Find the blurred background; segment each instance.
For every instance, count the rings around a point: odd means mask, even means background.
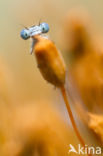
[[[1,25],[0,38],[0,145],[1,143],[0,155],[15,156],[28,156],[32,155],[39,156],[63,156],[68,155],[69,143],[77,147],[78,140],[75,135],[69,120],[67,112],[62,98],[58,89],[55,89],[52,85],[47,83],[42,77],[37,67],[35,57],[29,53],[31,44],[30,40],[25,41],[20,38],[20,32],[24,26],[28,27],[39,23],[39,21],[48,23],[50,27],[50,31],[47,36],[56,44],[56,46],[61,52],[67,65],[67,89],[70,102],[77,125],[79,127],[81,134],[86,142],[95,146],[103,144],[103,115],[102,117],[103,109],[103,38],[102,40],[103,32],[103,7],[103,0],[83,0],[68,0],[25,0],[0,0],[0,27]]]

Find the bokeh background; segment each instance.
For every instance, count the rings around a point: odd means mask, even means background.
[[[54,41],[59,49],[63,48],[61,46],[60,48],[58,36],[62,28],[62,20],[68,11],[73,8],[79,7],[83,7],[88,11],[100,33],[103,33],[103,28],[102,30],[103,25],[102,14],[102,0],[98,2],[97,0],[93,0],[89,1],[90,0],[80,1],[81,0],[75,1],[77,0],[70,1],[62,0],[58,1],[40,0],[17,1],[11,0],[7,1],[5,0],[1,0],[0,3],[0,7],[1,30],[0,51],[1,55],[7,63],[13,73],[14,78],[15,76],[17,86],[22,88],[21,89],[22,95],[23,93],[25,97],[29,97],[33,99],[38,98],[46,96],[46,90],[45,92],[42,90],[46,89],[50,91],[52,87],[50,85],[46,85],[46,84],[39,73],[38,69],[36,68],[35,59],[30,54],[29,56],[30,46],[30,41],[23,41],[20,37],[20,31],[21,31],[23,27],[22,25],[26,26],[30,26],[34,24],[38,24],[40,20],[43,21],[47,22],[50,26],[50,34],[49,32],[50,39]],[[42,91],[40,93],[39,86],[41,86]],[[62,42],[62,37],[61,40]]]
[[[30,40],[25,41],[20,38],[20,32],[24,26],[30,27],[29,26],[40,23],[39,21],[48,23],[50,27],[50,32],[48,33],[48,37],[55,42],[57,48],[61,51],[68,69],[70,68],[71,70],[68,75],[72,73],[76,77],[75,81],[70,99],[71,103],[76,103],[72,107],[76,122],[82,134],[87,142],[94,145],[100,145],[103,140],[102,128],[103,128],[103,123],[101,120],[102,126],[101,130],[97,133],[94,132],[95,124],[90,122],[90,126],[87,124],[86,117],[83,116],[83,111],[88,111],[91,113],[95,113],[102,116],[103,111],[102,98],[103,93],[102,88],[103,81],[102,72],[102,54],[103,19],[103,0],[89,0],[39,0],[1,0],[0,3],[0,65],[0,117],[1,155],[20,156],[27,156],[32,155],[31,149],[36,149],[34,153],[35,156],[44,154],[45,156],[54,155],[63,156],[68,154],[68,146],[71,142],[75,146],[78,141],[72,129],[63,100],[58,89],[46,82],[42,77],[37,67],[35,57],[29,53],[31,44]],[[82,32],[86,32],[88,37],[85,42],[85,35],[82,34],[84,40],[83,44],[87,47],[86,51],[92,51],[92,54],[89,58],[89,62],[92,66],[91,71],[95,73],[90,77],[91,81],[89,82],[85,76],[89,76],[89,72],[82,77],[85,81],[82,82],[77,79],[82,76],[83,69],[81,70],[80,66],[84,65],[84,70],[88,71],[90,67],[85,65],[88,59],[80,60],[73,65],[69,65],[69,51],[71,51],[73,45],[72,42],[72,33],[70,37],[67,30],[73,32],[78,32],[78,37]],[[72,14],[73,16],[73,20],[77,19],[77,24],[75,22],[71,24],[71,28],[69,28],[70,23],[68,21],[72,20]],[[40,146],[40,151],[38,155],[38,142],[44,142]],[[94,122],[94,116],[90,115],[91,120]],[[87,44],[92,40],[95,44]],[[78,14],[74,11],[79,10],[78,16],[75,16]],[[93,78],[98,77],[98,82]],[[99,52],[99,59],[97,54],[93,54]],[[84,93],[79,97],[80,92]],[[97,94],[97,99],[93,99]],[[29,150],[25,152],[27,146]],[[70,87],[71,81],[68,80]],[[74,39],[77,34],[74,33]],[[30,144],[36,144],[35,147]],[[70,42],[71,46],[67,47]],[[71,88],[68,87],[70,92],[71,92]],[[101,73],[97,77],[98,72]],[[80,28],[79,33],[77,28]],[[99,125],[96,122],[96,127]],[[87,16],[84,15],[86,11]],[[71,17],[68,16],[70,12]],[[79,40],[77,36],[76,41]],[[96,48],[97,42],[98,40],[98,45]],[[80,21],[78,22],[79,17],[80,17]],[[72,75],[71,77],[68,79],[72,79]],[[89,88],[91,92],[88,92]],[[77,54],[76,59],[78,60]],[[97,65],[99,61],[101,62]],[[93,85],[91,85],[93,80]],[[74,88],[77,87],[77,90]]]

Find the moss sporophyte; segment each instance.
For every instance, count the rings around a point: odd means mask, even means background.
[[[25,39],[32,38],[32,48],[31,52],[34,52],[35,58],[36,56],[37,66],[38,66],[41,73],[44,79],[53,85],[59,88],[63,97],[68,113],[69,116],[73,127],[76,134],[79,140],[83,147],[85,147],[85,143],[79,132],[74,119],[69,103],[69,102],[66,91],[65,86],[66,86],[65,82],[66,74],[66,67],[65,63],[61,54],[57,49],[54,43],[46,37],[42,36],[43,33],[47,33],[49,31],[49,27],[48,24],[44,23],[42,23],[37,26],[33,26],[29,28],[27,28],[21,31],[21,36],[24,40]],[[27,37],[25,38],[25,32]],[[88,154],[89,156],[92,154]]]

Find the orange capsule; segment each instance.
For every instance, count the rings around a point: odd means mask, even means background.
[[[61,87],[65,82],[65,77],[66,67],[62,57],[60,53],[57,49],[54,43],[48,39],[41,36],[35,36],[34,38],[36,42],[35,43],[34,49],[34,53],[36,57],[37,63],[41,73],[43,76],[45,80],[54,85],[58,87]]]

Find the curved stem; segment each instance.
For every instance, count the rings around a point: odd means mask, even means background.
[[[61,89],[61,91],[64,101],[65,102],[68,113],[73,127],[76,134],[80,142],[85,149],[85,143],[78,130],[73,116],[71,109],[69,104],[68,99],[65,88],[63,85],[60,89]],[[88,156],[91,156],[91,154],[88,154]]]

